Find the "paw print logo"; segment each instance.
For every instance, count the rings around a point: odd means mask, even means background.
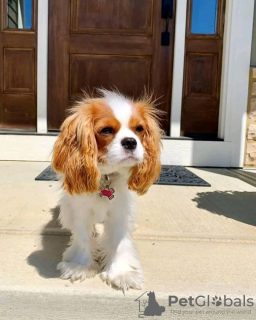
[[[217,296],[213,297],[213,299],[212,304],[217,306],[218,308],[221,304],[222,305],[221,297],[218,297]]]

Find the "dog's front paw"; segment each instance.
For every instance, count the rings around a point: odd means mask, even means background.
[[[128,268],[131,270],[122,270],[121,268],[110,266],[112,267],[106,268],[100,275],[101,279],[109,285],[115,289],[118,289],[123,291],[124,292],[129,289],[135,289],[139,290],[142,289],[143,282],[144,280],[143,271],[139,268]]]
[[[59,276],[63,279],[70,279],[72,282],[78,280],[82,281],[86,279],[87,278],[91,278],[95,276],[98,273],[99,269],[98,265],[95,261],[89,265],[83,265],[71,262],[61,261],[57,266],[57,270],[61,271],[61,276]]]

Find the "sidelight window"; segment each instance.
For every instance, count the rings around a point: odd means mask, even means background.
[[[32,29],[32,0],[8,0],[7,3],[7,29],[25,29],[29,30]]]

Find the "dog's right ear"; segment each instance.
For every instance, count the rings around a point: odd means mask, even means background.
[[[54,145],[52,166],[55,171],[64,175],[64,180],[63,185],[65,189],[70,195],[74,194],[89,193],[97,192],[99,188],[99,184],[100,174],[97,165],[97,145],[93,128],[93,122],[91,118],[91,114],[88,106],[82,110],[78,108],[74,109],[74,113],[65,120],[61,127],[61,132]]]

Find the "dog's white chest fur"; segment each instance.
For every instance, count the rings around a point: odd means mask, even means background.
[[[110,204],[116,200],[114,199],[110,200],[107,198],[101,198],[97,193],[96,197],[98,197],[94,203],[94,205],[92,209],[92,216],[93,222],[94,224],[98,223],[102,223],[106,221],[107,217],[108,214],[112,205]]]

